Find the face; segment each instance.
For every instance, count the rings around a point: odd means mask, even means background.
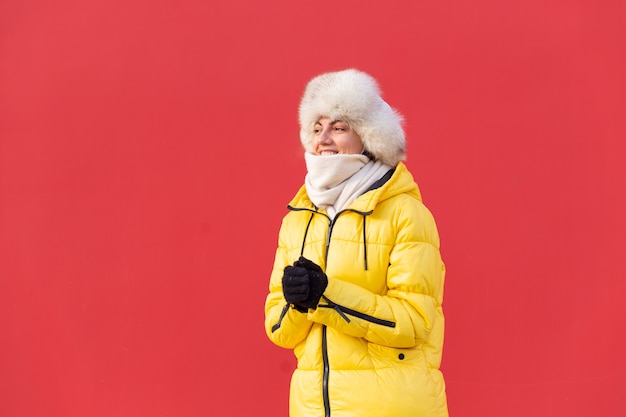
[[[346,123],[340,120],[331,121],[328,117],[322,117],[314,126],[313,154],[318,155],[351,154],[360,154],[364,148],[362,141],[358,134]]]

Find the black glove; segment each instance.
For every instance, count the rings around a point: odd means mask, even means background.
[[[309,278],[307,270],[304,268],[296,266],[287,266],[284,270],[284,274],[282,280],[283,293],[286,300],[289,304],[297,304],[305,301],[308,297],[310,292],[309,283]]]
[[[328,280],[326,275],[320,266],[309,260],[301,256],[294,264],[295,266],[304,268],[307,270],[309,279],[309,296],[302,305],[306,307],[315,309],[328,284]]]
[[[293,304],[298,311],[307,312],[309,308],[315,309],[328,283],[327,276],[319,266],[313,262],[301,256],[293,265],[285,267],[282,281],[284,297],[289,304]]]

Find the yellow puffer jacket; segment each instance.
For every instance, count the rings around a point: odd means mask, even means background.
[[[289,205],[290,211],[283,219],[265,307],[265,330],[271,341],[281,347],[294,349],[298,364],[290,382],[290,417],[443,417],[448,415],[444,379],[439,369],[444,335],[444,318],[442,307],[445,268],[440,256],[438,232],[432,215],[422,203],[418,187],[404,164],[400,163],[391,177],[385,184],[362,195],[331,222],[327,214],[313,206],[303,186]],[[284,267],[293,264],[301,255],[320,265],[328,275],[328,285],[317,308],[304,313],[286,305],[281,286]]]

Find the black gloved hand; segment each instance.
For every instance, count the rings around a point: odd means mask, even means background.
[[[315,263],[308,259],[302,256],[300,256],[300,258],[293,264],[296,266],[304,268],[310,271],[313,271],[319,273],[323,273],[323,271],[321,267]]]
[[[301,256],[294,264],[295,267],[304,268],[307,272],[309,280],[309,295],[304,301],[297,303],[302,307],[315,309],[328,284],[328,280],[326,275],[320,266],[309,260]]]
[[[308,271],[304,268],[296,266],[287,266],[284,270],[284,274],[282,280],[283,293],[286,301],[290,304],[297,304],[306,300],[310,293]]]
[[[293,304],[298,311],[307,312],[309,308],[315,309],[328,283],[327,276],[319,266],[313,262],[301,256],[293,265],[285,267],[282,281],[284,298],[289,304]]]

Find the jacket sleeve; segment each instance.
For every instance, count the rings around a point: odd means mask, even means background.
[[[306,338],[313,324],[308,318],[306,313],[300,312],[289,306],[284,298],[282,287],[282,279],[285,266],[292,264],[295,259],[290,261],[285,244],[284,237],[286,227],[284,221],[279,236],[279,242],[270,279],[269,288],[269,292],[265,301],[265,330],[267,335],[272,342],[280,347],[289,348],[293,348]]]
[[[443,319],[441,312],[445,267],[440,257],[438,232],[433,218],[429,211],[421,203],[401,207],[394,218],[396,238],[390,256],[386,279],[388,289],[385,295],[375,294],[357,285],[329,277],[329,284],[317,309],[308,311],[309,320],[321,323],[355,337],[361,337],[371,342],[391,347],[404,348],[412,347],[426,340],[436,319]]]

